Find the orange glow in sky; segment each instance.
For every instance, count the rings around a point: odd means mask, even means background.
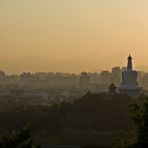
[[[105,69],[109,69],[113,66],[119,65],[120,66],[126,65],[126,59],[129,53],[133,54],[135,66],[148,71],[148,0],[1,0],[0,3],[0,69],[4,70],[9,73],[19,73],[23,71],[60,71],[71,72],[90,71],[95,72]]]

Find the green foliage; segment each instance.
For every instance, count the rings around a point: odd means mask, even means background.
[[[134,108],[136,108],[133,112],[134,114],[133,119],[135,122],[135,124],[137,128],[137,140],[135,144],[135,146],[140,148],[141,147],[148,147],[148,98],[146,98],[146,100],[143,104],[142,106],[138,106]]]
[[[31,106],[24,108],[18,108],[11,111],[5,112],[0,112],[1,119],[0,117],[1,128],[7,131],[13,128],[18,129],[23,125],[28,123],[32,124],[35,140],[45,144],[75,144],[79,143],[85,145],[94,143],[95,145],[104,143],[106,145],[110,144],[115,134],[120,131],[127,131],[132,128],[132,121],[128,114],[129,105],[132,101],[132,98],[126,95],[118,94],[114,94],[112,95],[107,93],[103,93],[95,94],[88,93],[72,103],[66,103],[56,104],[50,107],[46,106]],[[14,135],[18,136],[17,131]],[[41,132],[45,130],[47,132]]]
[[[124,142],[123,138],[117,137],[115,137],[113,141],[113,147],[116,148],[125,148],[125,140]]]
[[[113,148],[133,148],[135,144],[136,138],[135,134],[136,136],[135,132],[128,132],[124,133],[121,137],[115,137],[112,144],[113,144]]]
[[[44,140],[43,144],[48,144],[55,145],[53,144],[60,145],[65,145],[63,144],[69,145],[73,145],[73,144],[77,145],[94,147],[97,146],[101,146],[106,147],[111,146],[112,142],[112,139],[109,137],[114,137],[115,135],[114,133],[108,132],[101,132],[89,129],[78,129],[68,128],[64,128],[57,134],[53,136],[54,135],[47,135],[46,140],[46,141]],[[38,136],[37,139],[38,140],[39,140]],[[41,136],[40,138],[42,138]]]
[[[32,148],[36,146],[32,144],[31,132],[31,128],[29,124],[28,126],[27,126],[23,128],[19,131],[16,130],[11,132],[10,135],[6,136],[1,136],[0,139],[0,147],[3,148],[17,148],[15,147],[22,148]]]
[[[148,98],[146,98],[144,102],[141,104],[135,103],[130,105],[130,111],[131,117],[134,122],[135,126],[135,131],[133,135],[131,134],[129,134],[129,136],[122,138],[117,138],[114,142],[114,147],[117,148],[143,148],[148,147]]]
[[[131,104],[130,107],[130,111],[131,117],[134,122],[136,126],[140,124],[141,124],[142,120],[142,110],[143,108],[138,104]]]

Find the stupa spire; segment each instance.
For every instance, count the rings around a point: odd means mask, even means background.
[[[128,69],[132,70],[133,69],[132,62],[132,56],[129,54],[127,66],[127,70]]]

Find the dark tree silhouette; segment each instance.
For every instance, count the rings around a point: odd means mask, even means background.
[[[142,105],[136,104],[131,105],[131,107],[132,119],[134,120],[136,127],[136,138],[137,136],[135,143],[135,147],[138,148],[144,147],[148,147],[148,98],[146,98],[146,100]]]
[[[130,133],[128,133],[129,135],[123,138],[117,137],[116,141],[115,139],[114,147],[117,148],[147,148],[148,146],[148,99],[147,97],[143,103],[135,103],[130,105],[130,112],[132,120],[134,121],[135,127],[134,131]]]
[[[16,130],[11,132],[10,135],[6,136],[1,136],[0,139],[0,147],[3,148],[17,148],[15,147],[22,148],[34,148],[37,146],[33,145],[33,142],[31,136],[31,128],[29,124],[28,126],[27,126],[23,128],[19,131]]]

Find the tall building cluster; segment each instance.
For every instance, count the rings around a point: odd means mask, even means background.
[[[8,75],[4,72],[0,70],[0,93],[7,92],[39,92],[48,92],[52,90],[54,92],[58,90],[62,91],[63,90],[67,92],[77,92],[77,93],[89,91],[96,92],[107,91],[110,84],[114,84],[118,89],[119,92],[122,93],[134,91],[136,90],[138,94],[141,90],[142,86],[144,90],[148,90],[148,73],[133,70],[133,65],[131,56],[128,57],[128,62],[126,67],[118,67],[120,66],[113,67],[111,71],[105,70],[101,71],[100,73],[98,72],[93,73],[91,72],[82,72],[79,74],[72,73],[54,72],[37,72],[35,73],[25,72],[19,75]]]

